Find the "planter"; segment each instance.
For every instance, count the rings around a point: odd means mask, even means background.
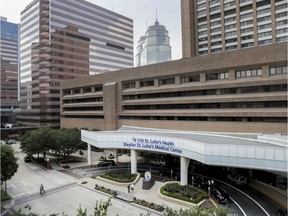
[[[13,207],[15,203],[15,200],[14,199],[11,199],[1,202],[1,208],[2,208],[7,210]]]

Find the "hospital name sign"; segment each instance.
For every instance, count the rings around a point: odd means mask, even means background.
[[[154,150],[158,150],[175,153],[182,154],[182,150],[177,147],[175,147],[175,145],[173,141],[169,141],[156,139],[151,139],[135,137],[132,137],[132,138],[131,142],[124,142],[123,145],[124,147],[129,148],[136,148]]]

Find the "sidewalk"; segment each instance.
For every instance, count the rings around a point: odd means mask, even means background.
[[[176,209],[181,209],[189,208],[193,207],[193,204],[188,204],[187,202],[187,206],[170,201],[164,200],[158,193],[159,190],[163,184],[162,182],[155,181],[155,183],[151,189],[149,190],[143,190],[142,188],[142,184],[143,178],[141,177],[135,184],[134,192],[129,193],[137,198],[135,199],[142,199],[159,205],[168,206],[171,208]],[[96,179],[90,178],[91,177],[86,177],[78,181],[78,184],[81,184],[83,182],[87,182],[86,184],[82,184],[82,187],[83,186],[90,189],[94,189],[96,184],[99,186],[102,186],[106,188],[110,188],[111,190],[120,191],[128,194],[128,188],[127,190],[128,183],[126,184],[121,185],[121,186],[109,183],[102,179],[97,177]]]
[[[164,183],[157,181],[156,180],[153,186],[150,190],[143,190],[142,187],[143,178],[142,177],[136,182],[133,183],[135,184],[134,191],[130,194],[137,198],[160,205],[167,206],[174,209],[179,209],[190,208],[194,206],[194,204],[185,202],[185,206],[175,200],[169,200],[163,199],[163,196],[161,196],[159,191],[161,187]],[[128,190],[127,187],[129,183],[124,184],[115,183],[104,180],[98,177],[96,178],[87,177],[83,175],[83,178],[77,180],[77,183],[86,188],[91,189],[95,189],[95,185],[102,186],[106,188],[110,188],[112,190],[116,191],[120,191],[128,194]],[[72,163],[68,164],[70,168],[75,169],[80,168],[84,166],[88,166],[87,162],[80,162],[78,163]],[[94,159],[92,165],[96,165],[99,161],[99,158],[104,154],[101,152],[94,152],[94,155],[91,157]],[[130,157],[127,155],[123,155],[117,158],[119,162],[126,162],[130,161]],[[66,170],[58,165],[54,160],[50,165],[53,169],[58,170]],[[86,181],[88,183],[81,184]],[[81,156],[85,158],[85,155]]]

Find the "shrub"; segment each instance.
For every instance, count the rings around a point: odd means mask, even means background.
[[[137,199],[134,200],[135,204],[141,205],[147,207],[151,209],[153,209],[157,211],[161,211],[160,212],[164,210],[164,207],[161,205],[156,204],[152,202],[151,203],[145,200]]]
[[[132,174],[128,172],[124,172],[116,171],[117,172],[112,172],[108,174],[108,173],[100,175],[100,177],[108,179],[114,181],[124,183],[132,182],[136,179],[137,175],[138,174]]]
[[[193,186],[188,185],[182,186],[177,183],[173,183],[171,184],[167,184],[160,189],[161,194],[177,199],[179,199],[185,201],[195,203],[197,203],[202,200],[208,198],[208,195],[202,190]]]

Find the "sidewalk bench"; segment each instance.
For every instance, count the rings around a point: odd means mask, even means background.
[[[131,194],[120,191],[116,191],[114,195],[114,197],[128,202],[134,202],[134,201],[136,198]]]

